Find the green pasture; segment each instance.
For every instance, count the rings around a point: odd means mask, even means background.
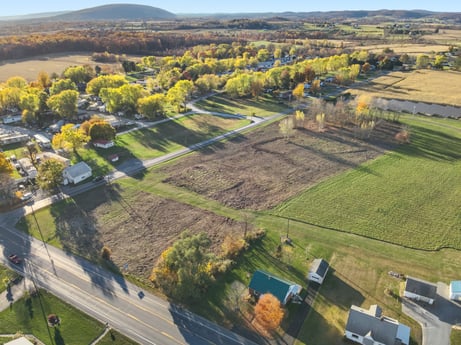
[[[340,232],[352,233],[412,248],[428,250],[437,250],[443,248],[461,249],[461,218],[459,212],[458,201],[461,196],[461,186],[458,182],[461,165],[461,134],[458,121],[434,120],[430,118],[406,117],[402,120],[411,130],[411,143],[402,145],[394,152],[390,152],[382,157],[319,184],[277,207],[273,212],[274,214]]]

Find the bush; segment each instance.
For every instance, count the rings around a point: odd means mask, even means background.
[[[233,259],[239,256],[241,252],[242,252],[247,249],[248,249],[248,243],[242,238],[234,239],[230,236],[226,236],[222,244],[222,252],[223,250],[222,256],[225,258]]]
[[[111,259],[111,255],[112,253],[109,247],[105,246],[104,246],[101,251],[101,257],[106,260],[110,260]]]

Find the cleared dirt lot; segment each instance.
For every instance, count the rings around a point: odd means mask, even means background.
[[[218,216],[212,213],[188,205],[158,197],[146,192],[123,189],[116,184],[111,187],[107,186],[99,188],[91,193],[74,198],[76,203],[50,211],[54,214],[57,231],[57,235],[65,248],[81,254],[95,258],[100,257],[100,251],[103,245],[111,249],[113,263],[121,269],[127,267],[126,273],[132,274],[143,279],[148,278],[155,263],[161,253],[175,241],[184,230],[188,230],[193,234],[205,230],[212,242],[212,247],[217,253],[223,240],[228,234],[242,233],[243,225],[229,218]]]
[[[306,129],[298,129],[293,137],[287,140],[280,136],[278,122],[264,128],[226,143],[223,148],[210,153],[211,150],[189,156],[174,164],[162,168],[161,172],[170,176],[163,181],[188,189],[236,209],[250,209],[261,210],[268,209],[327,177],[356,166],[379,155],[393,146],[395,133],[399,130],[397,125],[383,122],[374,132],[370,140],[364,141],[355,138],[352,131],[329,126],[324,133]]]

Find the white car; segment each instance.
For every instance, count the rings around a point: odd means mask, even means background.
[[[26,201],[32,198],[33,196],[34,195],[30,192],[28,192],[24,194],[23,195],[20,199],[22,200],[20,201]]]

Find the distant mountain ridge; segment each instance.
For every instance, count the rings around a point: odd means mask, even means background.
[[[399,20],[411,20],[427,18],[434,18],[442,20],[454,20],[461,23],[461,12],[436,12],[418,9],[410,10],[389,10],[385,9],[377,10],[355,10],[333,11],[292,12],[288,11],[284,12],[238,13],[185,13],[175,14],[159,8],[146,5],[126,4],[110,4],[74,11],[29,14],[21,16],[12,16],[4,17],[0,16],[0,21],[18,21],[33,20],[50,21],[54,20],[61,21],[95,21],[140,20],[162,20],[204,18],[227,19],[251,18],[258,19],[277,17],[289,19],[311,19],[322,20],[345,19],[358,20],[378,17]]]
[[[48,19],[67,21],[87,21],[110,20],[167,20],[176,18],[175,14],[159,8],[145,5],[125,4],[112,4],[108,5],[105,5],[74,11],[52,17]]]

